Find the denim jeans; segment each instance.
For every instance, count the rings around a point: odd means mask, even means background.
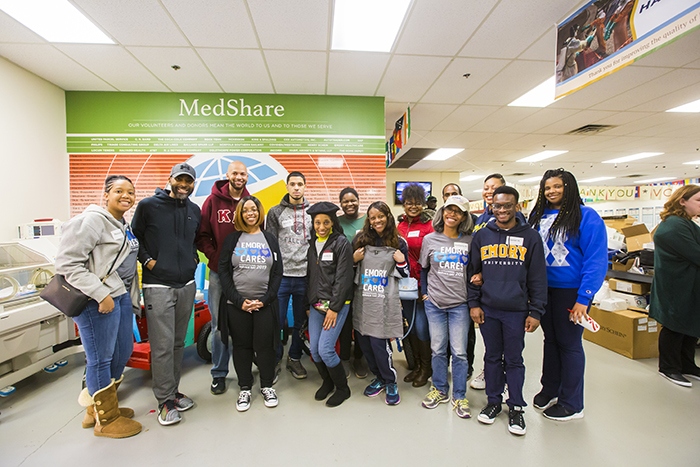
[[[306,316],[305,315],[304,304],[306,292],[306,277],[299,277],[283,276],[278,293],[280,320],[280,325],[283,329],[287,319],[287,311],[290,298],[292,299],[294,326],[288,353],[289,357],[295,360],[299,360],[302,355],[302,341],[300,335],[300,331]],[[277,361],[281,360],[283,352],[281,344],[277,351]]]
[[[119,379],[133,351],[133,311],[130,294],[126,293],[113,299],[115,306],[113,311],[109,313],[102,313],[98,312],[99,304],[94,300],[90,300],[81,314],[73,319],[78,327],[87,362],[86,369],[86,382],[88,390],[91,395],[110,384],[112,378]]]
[[[211,346],[212,360],[212,367],[211,372],[212,378],[226,377],[228,373],[230,352],[228,346],[223,343],[221,337],[221,333],[217,326],[220,300],[222,293],[221,285],[218,273],[215,272],[210,269],[209,274],[208,305],[211,316],[211,330],[212,342]]]
[[[464,399],[466,395],[468,364],[466,352],[468,328],[471,320],[467,303],[450,308],[443,309],[439,308],[429,300],[425,302],[425,309],[429,326],[432,356],[431,360],[433,373],[432,378],[433,384],[436,388],[445,393],[449,393],[449,385],[447,381],[448,369],[447,346],[449,341],[451,351],[452,365],[453,399],[457,400]]]
[[[338,311],[335,326],[327,330],[323,329],[323,324],[326,316],[311,308],[309,316],[309,337],[311,354],[315,362],[323,362],[328,368],[332,368],[340,364],[340,359],[335,350],[336,343],[348,315],[350,304],[345,304],[342,309]]]
[[[412,318],[414,321],[411,332],[417,336],[419,340],[424,341],[430,340],[430,335],[428,327],[428,321],[426,315],[424,301],[420,300],[401,300],[403,314],[410,326]]]

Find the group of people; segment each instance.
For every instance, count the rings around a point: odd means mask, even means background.
[[[352,396],[347,380],[352,371],[359,378],[375,376],[363,392],[368,398],[383,394],[388,406],[401,402],[390,340],[408,338],[415,356],[415,368],[403,379],[418,388],[433,382],[421,405],[431,410],[450,400],[458,417],[471,418],[466,392],[473,369],[477,322],[485,343],[484,373],[472,381],[472,388],[485,389],[489,401],[477,417],[483,424],[493,424],[504,400],[509,408],[509,432],[525,435],[523,386],[525,371],[522,355],[525,334],[542,326],[544,333],[542,388],[532,402],[549,419],[569,420],[583,417],[584,356],[580,320],[586,319],[593,296],[603,283],[607,267],[607,235],[601,218],[582,202],[574,175],[562,169],[546,171],[541,181],[537,201],[527,221],[519,211],[519,193],[495,173],[484,181],[484,212],[476,219],[457,184],[443,187],[443,205],[433,214],[424,210],[426,192],[416,183],[405,188],[402,197],[404,212],[396,221],[387,203],[376,201],[361,215],[358,191],[348,186],[339,193],[339,205],[326,201],[310,205],[304,196],[307,181],[301,172],[291,172],[286,179],[287,195],[266,214],[262,203],[246,189],[248,174],[244,163],[232,162],[201,208],[189,200],[196,178],[196,170],[184,162],[173,167],[166,188],[139,202],[130,226],[123,216],[136,203],[133,183],[124,176],[109,176],[105,182],[104,207],[93,205],[64,225],[55,270],[92,299],[76,320],[87,358],[86,385],[78,401],[87,408],[83,427],[94,427],[94,435],[118,438],[135,435],[142,430],[131,409],[118,406],[117,390],[133,347],[131,312],[140,311],[137,260],[143,265],[142,289],[151,350],[154,395],[158,403],[158,422],[163,425],[175,424],[195,403],[179,390],[185,336],[194,303],[198,249],[208,258],[209,279],[208,303],[212,318],[212,395],[224,394],[231,354],[239,386],[236,409],[245,412],[253,400],[253,363],[259,368],[260,393],[266,408],[279,405],[275,385],[283,364],[296,380],[308,377],[302,361],[302,326],[307,323],[311,358],[323,382],[314,397],[333,408]],[[294,322],[287,358],[283,360],[283,339],[290,299]],[[399,287],[417,287],[418,300],[400,300]],[[448,366],[452,367],[452,393],[449,397]],[[681,363],[691,366],[685,352]]]

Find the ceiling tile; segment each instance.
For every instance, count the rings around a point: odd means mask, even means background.
[[[0,43],[47,43],[44,39],[2,11],[0,11]]]
[[[528,133],[535,132],[562,119],[567,118],[579,111],[571,109],[561,109],[543,108],[507,128],[508,131],[516,133]]]
[[[470,128],[470,131],[491,132],[499,132],[532,115],[540,109],[533,108],[513,107],[504,107],[501,108]]]
[[[414,130],[433,130],[443,119],[457,108],[457,106],[451,105],[425,104],[418,104],[411,108],[411,128]]]
[[[216,79],[226,92],[237,93],[272,93],[273,89],[260,50],[221,49],[197,48],[198,53]]]
[[[128,52],[120,46],[116,45],[57,44],[57,48],[100,77],[120,91],[167,91],[168,89]]]
[[[696,85],[689,86],[661,97],[631,108],[630,110],[637,111],[649,111],[664,112],[669,109],[694,101],[700,98],[700,83],[694,84]]]
[[[128,47],[128,50],[170,89],[175,92],[221,92],[222,90],[211,75],[200,59],[191,48],[138,47]],[[177,65],[181,67],[178,71],[172,69],[172,65]]]
[[[568,117],[564,118],[538,130],[539,133],[558,134],[563,134],[588,124],[597,124],[599,120],[609,117],[615,114],[614,112],[603,111],[583,110],[585,111],[580,111]]]
[[[49,44],[0,44],[0,55],[31,72],[51,82],[65,90],[115,91],[115,89],[104,81]]]
[[[403,101],[407,103],[415,103],[421,98],[450,61],[448,57],[427,57],[395,55],[392,59],[376,95],[382,95],[389,99],[396,101]]]
[[[328,34],[330,9],[328,0],[306,0],[302,2],[295,0],[247,0],[251,13],[262,47],[266,49],[297,50],[308,50],[327,51],[329,40]]]
[[[454,139],[456,137],[462,133],[458,131],[429,131],[424,137],[424,141],[429,141],[438,147],[454,147],[450,144]]]
[[[567,2],[542,2],[532,6],[523,4],[522,0],[502,0],[472,37],[459,55],[475,57],[510,58],[515,58],[524,51],[552,26],[553,21],[563,17],[571,8],[571,4]],[[497,37],[503,40],[493,40]]]
[[[526,60],[539,60],[555,62],[556,52],[556,31],[555,27],[551,27],[543,36],[538,39],[527,49],[520,55],[516,58]]]
[[[273,82],[276,93],[305,94],[324,94],[326,84],[326,52],[286,51],[273,51],[265,51],[265,55]]]
[[[502,132],[491,133],[489,132],[484,132],[482,133],[489,136],[467,147],[475,149],[488,149],[492,150],[498,148],[502,145],[522,137],[522,134],[518,134]],[[456,141],[463,136],[460,136],[454,140]]]
[[[173,0],[162,0],[164,5],[173,17],[192,45],[198,47],[258,48],[258,44],[244,0],[191,0],[187,1]]]
[[[685,36],[644,57],[635,63],[634,66],[649,66],[672,67],[678,67],[686,65],[696,60],[700,59],[700,48],[698,44],[699,39],[697,31]]]
[[[440,121],[439,130],[464,131],[469,129],[479,122],[499,109],[499,107],[493,106],[485,106],[461,105],[441,122]]]
[[[482,132],[464,132],[454,138],[450,143],[458,147],[470,148],[474,147],[483,141],[488,140],[493,137],[494,133]]]
[[[552,62],[542,61],[533,61],[515,60],[498,73],[491,80],[468,99],[465,103],[477,105],[506,105],[521,96],[553,75],[554,71],[554,66]]]
[[[449,104],[461,104],[483,86],[496,74],[509,64],[508,60],[456,58],[450,64],[444,72],[421,99],[421,102]],[[468,78],[463,77],[465,73],[471,74]]]
[[[374,95],[390,56],[389,54],[338,51],[329,53],[329,60],[328,83],[327,93],[333,95],[357,95],[370,96]]]
[[[484,0],[477,2],[467,2],[463,0],[416,0],[395,50],[399,54],[434,55],[443,55],[452,56],[457,53],[495,4],[497,0]]]
[[[108,2],[101,0],[72,0],[76,5],[86,13],[97,25],[123,45],[130,46],[188,46],[187,41],[158,0],[124,0]]]

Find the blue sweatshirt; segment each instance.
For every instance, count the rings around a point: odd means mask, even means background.
[[[490,205],[486,205],[484,212],[480,215],[476,221],[474,226],[473,233],[475,233],[484,227],[495,218]],[[517,218],[527,224],[527,221],[522,213],[519,210],[516,214]]]
[[[607,232],[603,221],[596,211],[589,207],[581,206],[582,218],[578,235],[574,238],[548,238],[551,226],[560,210],[546,209],[539,225],[539,230],[544,246],[549,287],[556,288],[571,288],[578,289],[577,303],[588,306],[596,292],[600,289],[605,278],[608,264],[607,249]]]
[[[485,227],[474,234],[467,277],[482,272],[483,286],[476,286],[468,281],[468,302],[470,308],[480,307],[485,310],[514,311],[528,311],[533,318],[540,320],[545,311],[544,307],[547,300],[547,281],[546,266],[542,243],[537,233],[520,217],[516,217],[517,223],[513,228],[506,230],[499,228],[495,222],[488,222]]]

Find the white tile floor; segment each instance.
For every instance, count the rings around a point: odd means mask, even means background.
[[[281,404],[272,410],[264,407],[259,392],[255,392],[251,409],[243,414],[236,411],[237,384],[232,373],[227,381],[229,389],[224,395],[211,396],[209,368],[197,356],[193,346],[186,350],[181,389],[197,402],[178,426],[162,427],[157,422],[149,372],[128,368],[120,393],[123,404],[133,408],[144,432],[130,439],[114,440],[94,437],[91,431],[80,428],[83,412],[76,402],[83,370],[83,354],[72,355],[67,366],[52,374],[40,373],[17,384],[17,392],[0,400],[0,466],[88,465],[99,466],[130,465],[167,466],[244,465],[360,465],[368,463],[401,465],[538,466],[700,466],[700,381],[691,390],[676,386],[657,375],[657,359],[634,361],[585,341],[587,356],[585,419],[562,423],[546,420],[532,406],[526,409],[527,435],[519,438],[507,433],[507,415],[501,414],[491,427],[456,417],[447,404],[430,411],[419,406],[427,390],[400,383],[401,404],[395,408],[384,405],[383,397],[368,399],[361,392],[370,379],[349,378],[353,396],[341,406],[332,410],[312,398],[321,381],[307,357],[303,358],[310,378],[297,382],[284,370],[276,387]],[[529,402],[538,391],[543,337],[540,330],[527,337],[525,398]],[[467,396],[475,416],[485,403],[485,393],[469,389]],[[401,379],[407,372],[403,354],[395,354],[395,363]],[[479,337],[477,355],[484,351]]]

